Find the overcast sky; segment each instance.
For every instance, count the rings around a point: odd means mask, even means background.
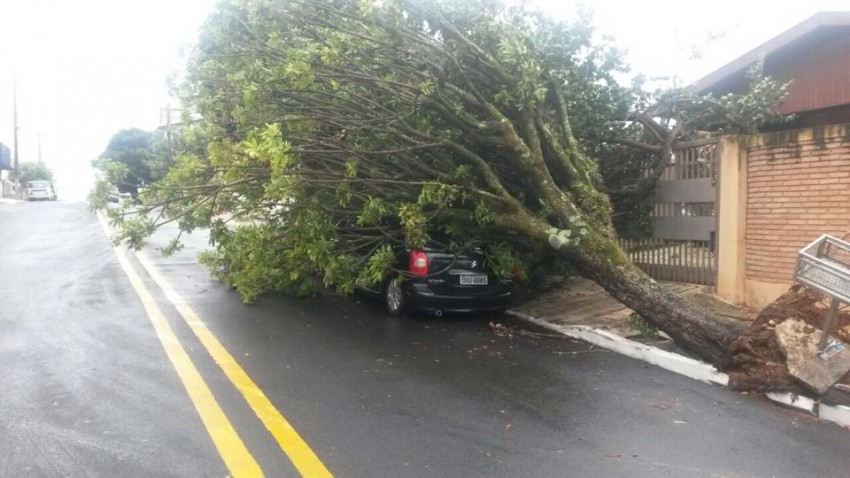
[[[17,75],[20,161],[37,161],[40,137],[42,160],[55,171],[62,199],[84,199],[93,176],[88,163],[102,152],[112,134],[123,128],[153,129],[159,125],[160,112],[170,101],[165,84],[169,76],[182,69],[182,51],[196,39],[198,29],[215,4],[215,0],[72,0],[0,0],[0,142],[12,146],[12,76]],[[585,4],[594,12],[597,32],[614,36],[617,44],[626,50],[634,71],[651,76],[678,76],[683,83],[690,83],[821,10],[850,10],[850,0],[773,1],[769,2],[722,0],[699,2],[684,0],[655,0],[651,2],[603,0],[585,0]],[[576,4],[567,0],[533,0],[556,17],[571,18]],[[695,48],[703,57],[698,60],[691,59]]]

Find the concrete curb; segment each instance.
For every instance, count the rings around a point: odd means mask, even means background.
[[[665,369],[702,382],[724,386],[728,385],[728,376],[718,371],[712,366],[703,362],[652,346],[633,341],[605,331],[582,325],[564,326],[550,323],[532,316],[511,310],[506,313],[540,326],[560,333],[570,337],[586,341],[609,350],[640,360],[653,364]]]
[[[0,198],[0,204],[19,204],[23,202],[23,201],[15,199],[5,198]]]
[[[787,407],[803,411],[817,417],[819,409],[817,402],[811,398],[790,393],[769,392],[765,395],[771,400]]]
[[[600,329],[582,325],[565,326],[551,323],[530,315],[508,309],[507,314],[575,339],[579,339],[618,353],[652,364],[673,372],[702,382],[727,387],[729,379],[727,374],[717,371],[713,366],[697,360],[624,338]],[[817,400],[804,396],[788,393],[770,392],[765,395],[771,400],[781,405],[803,411],[820,419],[834,423],[842,427],[850,429],[850,406],[820,404]]]
[[[835,406],[831,405],[820,404],[818,408],[818,418],[822,420],[826,420],[837,424],[847,429],[850,429],[850,407],[839,405]]]

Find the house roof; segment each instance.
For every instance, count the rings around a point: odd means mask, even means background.
[[[748,67],[758,61],[763,54],[765,57],[791,47],[809,37],[815,36],[822,30],[835,30],[829,27],[850,27],[850,11],[843,12],[821,12],[816,14],[720,68],[693,83],[691,87],[698,91],[708,90],[721,83],[743,74]]]

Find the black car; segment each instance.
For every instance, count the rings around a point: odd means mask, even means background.
[[[389,276],[379,287],[364,289],[367,294],[383,299],[388,311],[396,316],[411,313],[423,313],[441,316],[446,312],[502,312],[512,305],[513,280],[500,278],[487,270],[483,250],[475,248],[452,253],[432,246],[424,249],[409,249],[399,253],[397,267],[405,272]]]

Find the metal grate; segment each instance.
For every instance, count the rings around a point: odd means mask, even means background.
[[[833,297],[845,303],[850,303],[850,243],[828,235],[824,235],[808,245],[798,253],[797,264],[794,276],[794,280]]]
[[[716,177],[718,149],[717,140],[714,138],[698,141],[699,145],[674,150],[670,164],[667,166],[659,179],[663,181],[708,178],[712,179],[713,184]],[[652,173],[648,171],[644,173],[647,176]]]
[[[712,285],[716,283],[716,258],[713,241],[678,241],[659,239],[620,239],[620,244],[632,262],[649,275],[657,280]]]

